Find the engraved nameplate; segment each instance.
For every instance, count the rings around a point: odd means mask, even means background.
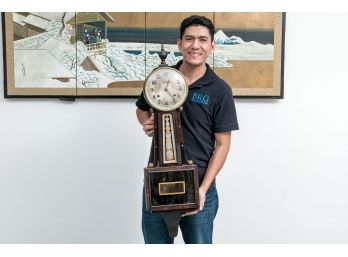
[[[174,182],[163,182],[158,184],[159,191],[159,195],[172,195],[185,194],[185,181],[178,181]]]

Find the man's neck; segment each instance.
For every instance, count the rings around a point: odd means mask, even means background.
[[[185,77],[187,81],[188,85],[190,85],[196,81],[200,78],[204,76],[205,73],[207,68],[205,64],[198,66],[193,66],[186,64],[188,63],[183,62],[179,69],[183,74]]]

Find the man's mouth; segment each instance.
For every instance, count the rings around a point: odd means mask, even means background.
[[[190,56],[197,57],[201,55],[202,54],[195,52],[190,52],[188,53]]]

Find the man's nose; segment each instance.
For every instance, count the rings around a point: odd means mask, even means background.
[[[195,49],[200,47],[200,44],[199,39],[194,39],[192,42],[192,48],[196,48]]]

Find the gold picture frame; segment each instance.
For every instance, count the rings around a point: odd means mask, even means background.
[[[176,63],[181,57],[175,42],[179,36],[179,27],[181,20],[193,14],[203,15],[212,19],[216,27],[215,40],[217,47],[215,53],[208,59],[208,63],[232,88],[235,97],[283,98],[284,41],[285,33],[285,13],[255,12],[224,12],[199,13],[171,12],[132,12],[108,13],[104,12],[86,13],[45,13],[15,12],[2,14],[3,49],[5,82],[4,84],[5,98],[19,97],[136,97],[141,93],[145,77],[161,62],[157,54],[160,50],[160,42],[164,41],[165,49],[170,52],[166,60],[169,65]]]

